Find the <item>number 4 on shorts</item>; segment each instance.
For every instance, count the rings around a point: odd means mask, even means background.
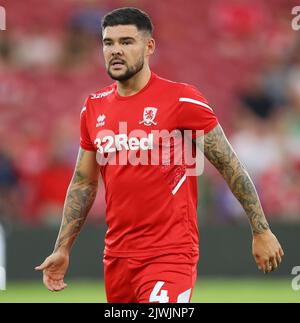
[[[154,287],[151,293],[149,301],[152,302],[167,303],[169,302],[168,291],[166,290],[161,290],[162,286],[166,283],[162,281],[158,281]],[[188,303],[189,301],[192,289],[189,289],[184,292],[178,295],[177,302],[178,303]],[[159,293],[160,291],[160,295]]]
[[[169,302],[168,291],[166,290],[161,290],[162,286],[166,283],[162,281],[158,281],[154,287],[151,293],[149,300],[151,302],[167,303]],[[160,295],[159,293],[160,291]]]

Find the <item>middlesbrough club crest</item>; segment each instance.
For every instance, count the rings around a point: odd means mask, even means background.
[[[157,122],[154,121],[157,112],[157,108],[151,107],[146,107],[145,109],[144,107],[143,120],[139,122],[139,124],[143,124],[147,126],[156,125],[157,125]]]

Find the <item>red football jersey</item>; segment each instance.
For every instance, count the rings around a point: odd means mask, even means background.
[[[144,256],[178,252],[197,252],[199,241],[197,223],[197,181],[196,176],[186,176],[187,167],[184,161],[180,164],[174,164],[174,148],[170,140],[170,163],[166,162],[163,156],[151,164],[149,155],[156,149],[161,154],[163,146],[160,141],[155,143],[154,131],[182,132],[186,130],[202,130],[206,133],[215,127],[218,122],[216,116],[206,100],[194,87],[187,84],[173,82],[162,78],[153,73],[148,83],[141,91],[131,96],[123,97],[117,93],[116,83],[89,96],[81,113],[81,147],[86,150],[98,151],[97,158],[100,162],[100,168],[106,192],[106,220],[108,227],[105,239],[105,254],[119,257]],[[142,154],[148,162],[135,162],[127,163],[125,159],[139,158]]]

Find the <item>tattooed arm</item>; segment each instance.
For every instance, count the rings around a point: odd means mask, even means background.
[[[64,249],[69,252],[74,242],[84,223],[88,213],[94,202],[97,193],[98,185],[98,175],[99,177],[98,169],[94,152],[87,151],[80,148],[74,173],[70,185],[68,189],[63,212],[63,218],[59,234],[55,245],[54,252],[60,249]]]
[[[68,267],[70,250],[84,223],[88,213],[92,206],[97,193],[99,172],[97,163],[95,153],[80,148],[74,173],[66,195],[61,226],[53,253],[42,264],[35,269],[38,270],[42,270],[44,275],[43,280],[45,285],[49,290],[56,291],[61,290],[68,286],[64,283],[63,279]]]
[[[259,269],[263,270],[265,273],[276,269],[281,260],[283,253],[282,249],[276,238],[272,233],[266,219],[258,196],[254,185],[247,171],[238,158],[232,147],[228,141],[220,125],[219,125],[204,136],[204,153],[206,157],[215,167],[226,181],[232,192],[244,209],[248,217],[251,227],[253,235],[253,240],[252,249],[254,257]]]
[[[244,209],[249,219],[253,234],[265,232],[269,227],[263,211],[254,185],[247,171],[237,157],[232,147],[225,136],[221,127],[218,125],[217,127],[204,136],[204,153],[206,157],[215,167],[226,181],[232,192],[238,200]]]

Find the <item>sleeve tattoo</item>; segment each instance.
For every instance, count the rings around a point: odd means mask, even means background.
[[[55,245],[54,252],[58,250],[61,246],[70,248],[80,231],[84,223],[88,213],[94,202],[98,188],[98,181],[89,181],[80,170],[81,161],[85,151],[80,150],[74,174],[67,192],[63,212],[63,218],[58,237]]]
[[[220,125],[219,125],[204,136],[204,154],[208,160],[212,163],[223,177],[234,195],[243,207],[249,219],[253,234],[261,233],[267,230],[269,227],[262,208],[254,185],[247,171],[237,157],[232,147],[228,141]]]

